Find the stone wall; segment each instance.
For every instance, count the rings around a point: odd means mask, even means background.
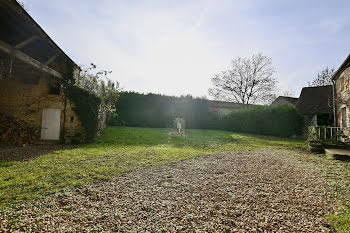
[[[49,77],[45,76],[37,78],[37,81],[33,82],[27,82],[23,80],[23,78],[17,76],[9,80],[0,80],[0,113],[8,115],[24,121],[34,128],[41,129],[42,117],[43,108],[61,109],[60,136],[61,140],[63,140],[62,136],[63,134],[64,108],[64,94],[62,88],[59,94],[49,94],[51,83],[59,83],[59,81]],[[73,105],[67,97],[65,130],[65,141],[70,141],[78,136],[80,140],[85,138],[85,130],[78,118],[72,109]],[[0,126],[1,128],[1,121]]]

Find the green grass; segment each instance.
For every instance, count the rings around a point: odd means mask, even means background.
[[[334,214],[330,215],[330,222],[331,222],[333,227],[335,228],[337,232],[342,233],[349,233],[350,231],[350,206],[349,204],[341,207],[342,208],[341,213],[337,214]]]
[[[37,199],[49,194],[58,192],[62,190],[89,183],[99,182],[136,169],[195,158],[201,156],[226,151],[244,151],[265,148],[298,149],[305,149],[305,144],[303,140],[235,133],[223,131],[207,130],[186,130],[186,137],[172,137],[168,143],[168,135],[169,129],[111,127],[94,142],[72,149],[57,151],[30,162],[0,162],[0,207],[6,207],[29,200]],[[322,173],[329,181],[330,188],[334,191],[330,194],[336,197],[341,193],[343,198],[349,197],[350,175],[350,163],[345,161],[330,160],[304,153],[288,153],[309,165],[311,169],[315,169]],[[350,203],[345,200],[337,213],[329,216],[329,220],[338,232],[350,232]]]
[[[204,155],[225,151],[243,151],[264,148],[273,148],[296,149],[303,148],[305,143],[301,140],[243,134],[222,131],[206,130],[186,130],[187,137],[172,137],[168,143],[168,129],[109,127],[102,136],[92,143],[72,149],[57,151],[30,162],[0,162],[0,206],[7,206],[28,200],[40,198],[48,194],[76,186],[106,180],[110,178],[136,169],[189,159]]]

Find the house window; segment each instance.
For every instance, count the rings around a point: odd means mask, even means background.
[[[49,92],[50,95],[59,95],[60,93],[60,85],[57,83],[50,83]]]
[[[72,116],[71,115],[70,120],[71,123],[74,122],[74,116]]]
[[[344,107],[341,109],[342,123],[342,127],[347,127],[347,114],[346,107]]]

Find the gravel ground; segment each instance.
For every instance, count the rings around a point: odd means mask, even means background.
[[[0,161],[30,161],[38,158],[46,154],[52,153],[56,151],[65,149],[69,149],[74,147],[73,145],[69,145],[53,143],[52,144],[32,145],[24,146],[26,147],[10,146],[0,145]]]
[[[327,184],[320,174],[307,168],[303,163],[282,154],[288,151],[278,150],[261,150],[252,152],[234,152],[202,157],[194,160],[186,161],[135,171],[102,183],[89,185],[50,196],[42,200],[20,205],[14,210],[3,213],[0,217],[0,230],[6,231],[13,227],[21,231],[31,229],[35,232],[160,232],[316,232],[332,232],[324,218],[336,203],[329,199],[325,193]]]

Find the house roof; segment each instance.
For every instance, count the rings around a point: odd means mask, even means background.
[[[16,0],[2,0],[0,3],[0,41],[1,41],[14,48],[20,52],[32,58],[41,63],[58,72],[61,74],[68,71],[73,67],[79,67],[71,59],[46,33],[23,8],[18,3]],[[18,64],[17,70],[18,69],[28,70],[28,67]],[[0,53],[0,59],[8,59],[8,56],[4,53]]]
[[[338,78],[343,71],[350,66],[350,53],[348,56],[341,65],[336,71],[333,75],[332,79],[334,80]]]
[[[327,114],[332,113],[332,100],[333,98],[332,85],[326,85],[328,86],[312,87],[304,87],[301,92],[300,96],[297,102],[296,106],[302,114],[306,115],[321,114]]]
[[[288,102],[293,105],[297,105],[296,104],[298,100],[298,98],[285,96],[278,96],[280,97],[276,98],[276,100],[275,100],[270,104],[272,105],[276,102],[280,101],[281,100],[287,101]]]

